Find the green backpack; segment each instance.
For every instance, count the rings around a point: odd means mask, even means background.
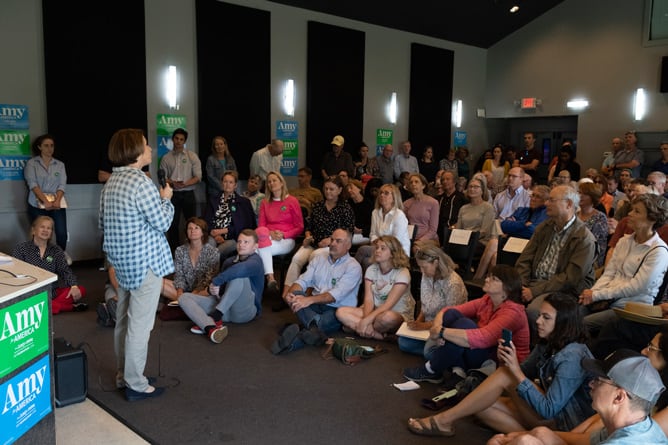
[[[336,358],[338,359],[347,365],[354,365],[363,359],[367,359],[387,351],[377,345],[373,346],[361,345],[357,340],[350,338],[331,338],[327,340],[328,347],[322,357],[326,359]]]

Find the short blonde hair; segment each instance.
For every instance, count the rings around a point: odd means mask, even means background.
[[[267,202],[271,201],[273,197],[271,192],[269,189],[268,180],[270,175],[276,176],[282,184],[280,200],[284,200],[288,194],[288,189],[284,178],[279,172],[271,171],[267,173],[265,184],[265,198],[264,198]]]
[[[395,185],[391,184],[383,184],[380,188],[376,201],[375,208],[377,209],[381,207],[380,202],[380,197],[383,191],[388,189],[393,197],[393,209],[398,209],[403,211],[403,203],[399,189]]]
[[[395,269],[404,268],[408,268],[410,264],[410,260],[404,251],[402,246],[398,239],[391,235],[382,235],[374,240],[372,243],[374,246],[381,242],[385,243],[389,250],[390,250],[391,256],[392,267]],[[371,261],[375,262],[375,259]]]

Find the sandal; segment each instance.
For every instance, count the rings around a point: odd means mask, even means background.
[[[439,428],[436,422],[433,417],[428,417],[429,421],[429,425],[426,424],[425,419],[409,419],[408,428],[411,432],[418,435],[427,436],[438,436],[451,437],[455,435],[454,427],[450,430],[443,430]],[[412,425],[411,420],[417,422],[420,427],[419,429]]]

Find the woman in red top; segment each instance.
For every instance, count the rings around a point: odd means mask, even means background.
[[[304,232],[304,223],[301,208],[298,201],[295,197],[288,195],[288,190],[285,179],[277,172],[268,172],[266,182],[265,196],[260,205],[258,227],[255,231],[258,235],[258,253],[262,259],[267,280],[267,288],[272,291],[278,290],[278,285],[274,277],[273,269],[272,256],[285,254],[291,252],[295,246],[295,238]]]
[[[467,370],[478,368],[488,359],[495,359],[498,342],[504,328],[513,333],[512,340],[516,348],[519,361],[523,361],[530,353],[530,333],[525,309],[521,302],[521,280],[516,269],[507,265],[496,265],[485,280],[483,289],[486,293],[483,297],[455,306],[444,309],[434,320],[429,341],[434,345],[431,351],[424,354],[429,360],[421,367],[404,369],[404,377],[414,381],[427,381],[435,383],[441,383],[445,371],[449,370],[463,379]],[[429,347],[425,346],[425,351],[429,351]]]

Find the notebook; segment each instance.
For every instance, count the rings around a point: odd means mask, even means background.
[[[429,339],[430,334],[430,330],[413,330],[409,328],[407,322],[404,321],[397,331],[395,335],[399,336],[421,340],[425,341]]]

